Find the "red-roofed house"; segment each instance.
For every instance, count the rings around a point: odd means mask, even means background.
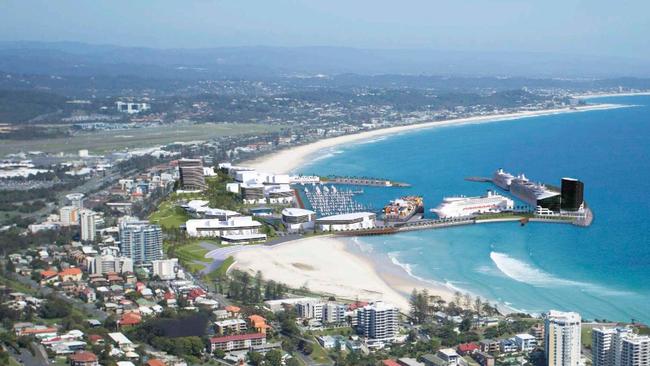
[[[18,336],[27,336],[32,335],[45,337],[48,336],[53,337],[57,335],[58,329],[53,327],[41,326],[36,326],[30,327],[20,329],[17,333]]]
[[[218,349],[226,351],[249,349],[252,346],[257,346],[266,344],[266,335],[261,333],[253,333],[249,334],[244,334],[210,338],[211,353]]]
[[[386,359],[381,361],[383,366],[402,366],[397,362],[391,359]]]
[[[69,268],[62,271],[58,274],[61,279],[62,282],[77,282],[81,281],[82,277],[82,272],[80,268],[72,267],[74,268]]]
[[[40,272],[40,279],[41,277],[40,283],[41,285],[45,285],[53,282],[57,280],[58,278],[58,274],[56,271],[50,270],[44,270]]]
[[[99,365],[97,356],[94,353],[86,351],[82,351],[73,354],[69,356],[70,364],[72,366],[97,366]]]
[[[95,334],[91,334],[87,336],[91,344],[102,344],[104,343],[104,339],[101,335]]]
[[[266,323],[266,319],[263,317],[259,315],[252,315],[248,317],[250,327],[259,333],[266,334],[266,329],[270,328]]]
[[[119,321],[118,322],[119,327],[132,326],[136,325],[140,323],[141,323],[142,319],[141,315],[131,312],[130,312],[123,314]]]
[[[480,348],[478,344],[472,343],[465,343],[457,345],[457,349],[459,354],[464,355],[472,354],[473,353],[479,351]]]
[[[187,298],[193,301],[194,300],[198,297],[203,296],[206,294],[205,291],[200,288],[196,287],[198,288],[194,288],[188,293]]]
[[[147,361],[146,365],[149,366],[166,366],[164,362],[162,360],[158,359],[151,359]]]

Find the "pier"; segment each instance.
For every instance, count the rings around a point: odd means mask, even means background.
[[[513,214],[479,215],[460,218],[441,220],[443,219],[424,219],[406,222],[393,225],[379,226],[374,228],[341,232],[337,232],[336,235],[345,236],[360,236],[383,235],[395,234],[401,232],[420,230],[439,229],[460,226],[479,224],[499,223],[510,222],[519,223],[522,227],[531,222],[565,224],[569,224],[584,227],[589,226],[593,217],[590,210],[587,219],[568,216],[532,215]]]
[[[343,185],[373,186],[376,187],[410,187],[410,184],[401,182],[395,182],[387,179],[377,178],[355,177],[329,176],[325,177],[320,177],[321,183],[327,183]]]

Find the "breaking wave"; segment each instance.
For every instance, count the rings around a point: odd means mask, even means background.
[[[547,288],[560,287],[578,287],[581,291],[596,292],[602,295],[618,296],[625,295],[630,295],[633,293],[609,289],[595,284],[559,278],[551,274],[522,261],[511,257],[506,254],[497,252],[491,252],[490,257],[498,269],[505,275],[513,280],[531,285],[537,287]]]

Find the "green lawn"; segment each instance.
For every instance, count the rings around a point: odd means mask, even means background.
[[[581,341],[584,347],[591,347],[592,343],[592,330],[593,326],[591,325],[583,325],[581,329]]]
[[[331,360],[330,359],[326,350],[323,348],[321,346],[315,338],[314,339],[313,347],[313,351],[310,357],[317,363],[327,363]]]
[[[168,243],[164,243],[164,249],[169,258],[178,258],[180,263],[188,270],[191,272],[197,272],[203,270],[207,264],[211,263],[211,259],[204,257],[209,251],[201,246],[199,242],[204,242],[208,240],[195,240],[185,244],[178,244],[172,245]],[[214,246],[220,246],[215,241]]]
[[[226,275],[227,271],[234,262],[234,257],[231,256],[227,258],[219,265],[220,266],[208,274],[208,277],[212,279],[222,276]]]
[[[185,210],[178,206],[172,200],[168,200],[160,204],[156,211],[152,213],[149,217],[150,222],[158,224],[162,227],[167,229],[178,228],[181,224],[185,224],[185,223],[189,218]]]
[[[343,335],[345,336],[350,335],[354,333],[351,327],[342,327],[340,328],[335,328],[327,329],[316,331],[312,331],[312,334],[316,336],[327,335]]]

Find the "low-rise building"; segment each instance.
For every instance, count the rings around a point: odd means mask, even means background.
[[[352,213],[342,214],[318,218],[315,223],[318,230],[325,231],[348,231],[373,228],[375,225],[376,214],[368,212],[360,212],[356,213]]]
[[[99,366],[98,357],[94,353],[86,351],[81,351],[73,354],[68,357],[71,366]]]
[[[217,337],[213,337],[209,339],[211,353],[218,349],[225,351],[245,350],[249,349],[253,346],[257,346],[266,344],[266,335],[261,333],[251,333],[249,334],[243,334]]]
[[[288,231],[301,231],[310,230],[314,228],[314,223],[316,215],[314,211],[298,208],[286,208],[282,210],[282,221]]]
[[[519,351],[526,352],[530,352],[534,350],[537,346],[537,339],[532,335],[523,333],[515,335],[514,340],[516,344]]]
[[[194,219],[186,221],[186,226],[187,234],[191,237],[218,237],[225,241],[232,242],[243,240],[248,242],[257,241],[262,241],[266,239],[266,235],[259,232],[263,225],[259,222],[254,220],[251,216],[241,216],[239,217],[231,217],[224,221],[216,219]]]
[[[247,329],[247,325],[245,320],[241,319],[228,319],[215,322],[215,329],[216,333],[221,335],[228,334],[235,334],[245,332]]]

